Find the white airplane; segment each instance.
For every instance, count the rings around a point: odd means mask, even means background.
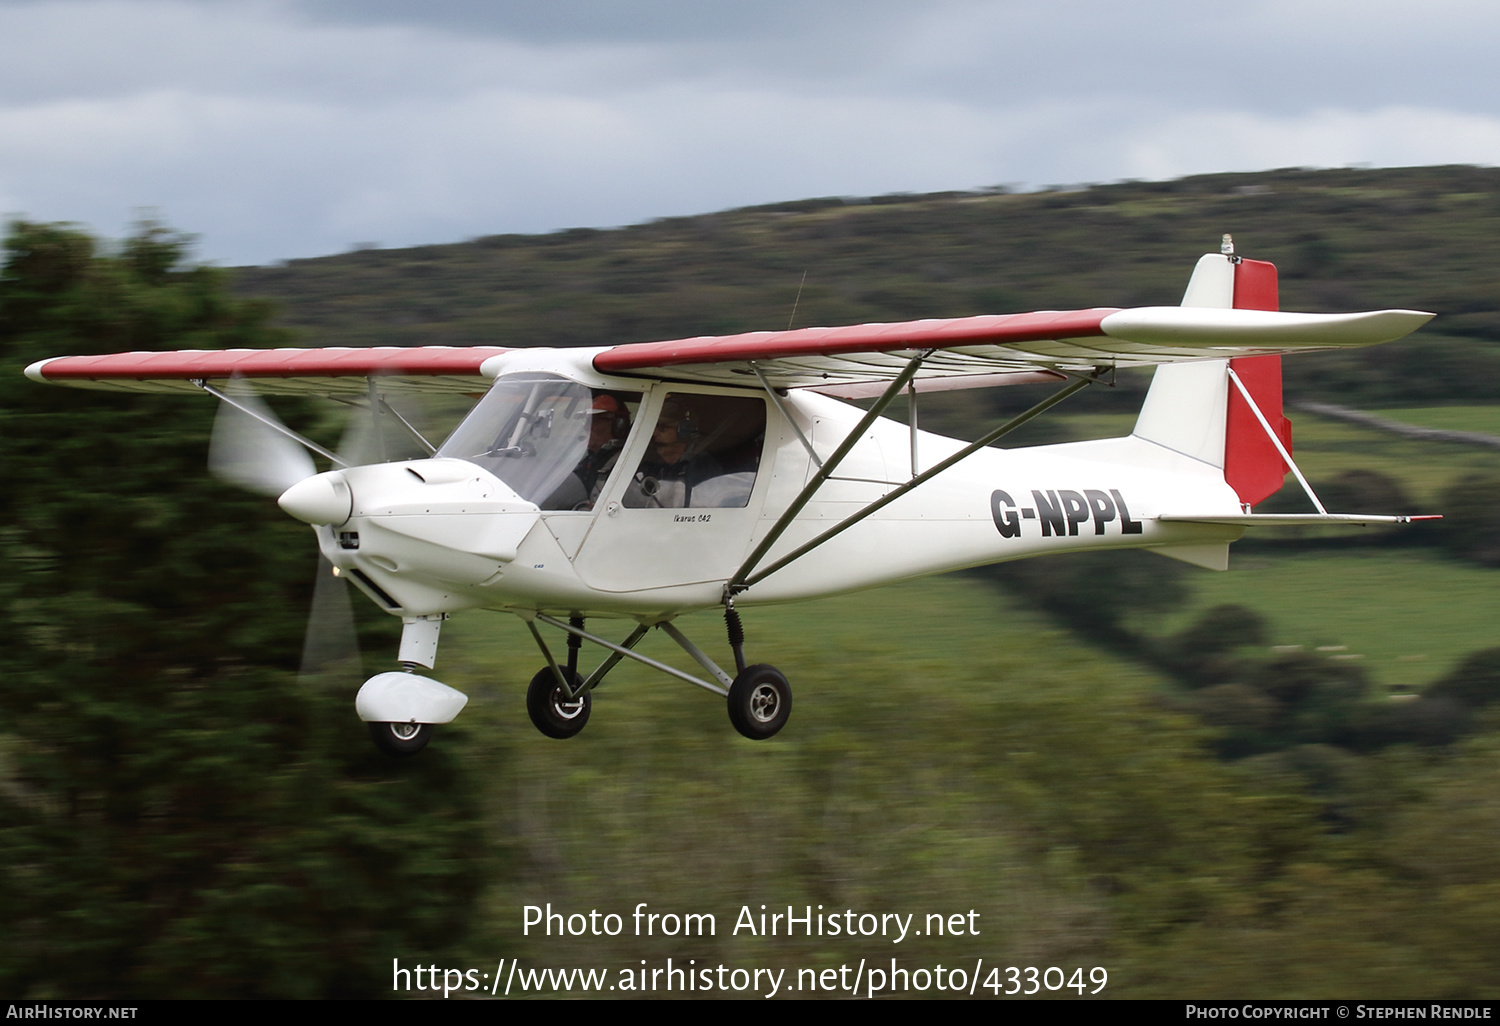
[[[1280,354],[1374,344],[1405,337],[1433,315],[1405,310],[1332,315],[1278,312],[1276,270],[1270,263],[1238,259],[1227,235],[1221,252],[1200,258],[1180,307],[1056,311],[753,333],[596,348],[406,348],[189,351],[53,358],[26,368],[33,380],[108,390],[207,392],[261,426],[259,438],[216,431],[217,463],[226,476],[275,495],[284,511],[313,526],[323,557],[382,609],[403,621],[398,669],[365,682],[355,704],[378,746],[393,755],[416,752],[466,705],[466,695],[416,671],[434,668],[442,622],[456,611],[477,607],[513,612],[527,623],[546,661],[528,689],[528,711],[539,731],[553,739],[574,736],[589,719],[592,690],[627,656],[726,698],[732,724],[748,739],[769,739],[786,724],[793,700],[786,678],[771,665],[747,664],[739,609],[861,589],[950,570],[1044,554],[1106,548],[1143,548],[1213,569],[1227,569],[1228,545],[1252,524],[1399,523],[1422,518],[1328,513],[1292,461],[1289,423],[1282,417]],[[319,394],[364,405],[374,419],[419,438],[431,457],[351,466],[280,424],[251,394]],[[1108,384],[1117,367],[1156,366],[1148,395],[1130,436],[1006,450],[989,444],[1090,384]],[[1051,396],[969,444],[917,429],[920,392],[1048,381],[1062,384]],[[434,448],[390,405],[387,397],[413,391],[485,394],[446,441]],[[684,612],[723,607],[735,671],[722,669],[673,623]],[[1281,487],[1290,468],[1317,512],[1298,515],[1255,515],[1250,508]],[[651,627],[668,634],[705,672],[696,676],[633,651]],[[633,620],[629,635],[616,643],[585,628],[587,619]],[[608,651],[586,677],[578,667],[583,640]],[[905,393],[909,426],[879,415]],[[540,627],[565,633],[567,657],[555,656]],[[336,468],[319,474],[306,448],[333,460]],[[840,400],[875,398],[867,411]]]

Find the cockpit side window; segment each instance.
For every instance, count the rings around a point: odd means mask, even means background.
[[[747,506],[756,479],[766,431],[766,402],[758,398],[674,392],[666,396],[645,455],[637,467],[622,501],[626,508],[735,508]]]

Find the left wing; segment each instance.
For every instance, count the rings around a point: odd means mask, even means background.
[[[253,380],[260,394],[365,395],[370,377],[379,377],[382,391],[469,393],[486,391],[490,381],[479,369],[486,360],[510,351],[501,347],[429,347],[320,348],[306,349],[140,352],[95,356],[60,357],[33,363],[24,373],[33,380],[87,388],[139,392],[197,392],[196,380],[220,387],[234,379]]]

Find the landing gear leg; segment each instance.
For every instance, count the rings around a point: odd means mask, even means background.
[[[433,737],[434,724],[449,723],[468,702],[465,695],[437,681],[416,673],[418,668],[430,669],[434,662],[442,622],[447,614],[404,618],[399,656],[403,670],[378,674],[365,682],[356,699],[356,711],[367,724],[373,742],[380,751],[390,756],[409,756],[423,749]]]
[[[743,645],[745,638],[743,626],[738,613],[734,606],[732,597],[726,597],[724,602],[725,608],[725,620],[728,639],[735,659],[736,671],[741,674],[745,671],[746,665],[743,650]]]
[[[790,687],[785,677],[772,666],[765,664],[746,666],[743,650],[744,629],[732,598],[725,596],[725,619],[729,643],[734,654],[737,672],[728,694],[727,704],[730,721],[738,732],[752,740],[768,739],[780,731],[789,719],[792,699]]]

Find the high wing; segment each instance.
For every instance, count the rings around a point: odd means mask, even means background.
[[[1070,375],[1094,375],[1101,369],[1371,345],[1405,337],[1434,315],[1408,310],[1324,314],[1186,307],[1054,311],[765,332],[629,344],[593,351],[593,368],[602,373],[735,385],[757,384],[757,373],[775,388],[806,388],[849,397],[870,394],[908,365],[914,354],[931,351],[916,374],[919,390],[1020,383]],[[483,390],[504,365],[505,347],[403,347],[151,352],[53,358],[29,366],[25,373],[34,380],[90,388],[145,392],[193,392],[200,381],[218,385],[236,378],[254,381],[256,391],[271,394],[357,395],[366,392],[369,378],[380,377],[382,390],[470,393]]]
[[[1013,314],[755,333],[616,346],[594,357],[594,367],[601,372],[741,385],[758,370],[774,387],[805,387],[850,397],[873,393],[858,386],[891,379],[905,367],[915,353],[933,350],[916,375],[930,389],[1024,382],[1069,374],[1094,375],[1099,369],[1372,345],[1405,337],[1434,315],[1405,309],[1349,314],[1306,314],[1256,310],[1185,307],[1148,307]]]

